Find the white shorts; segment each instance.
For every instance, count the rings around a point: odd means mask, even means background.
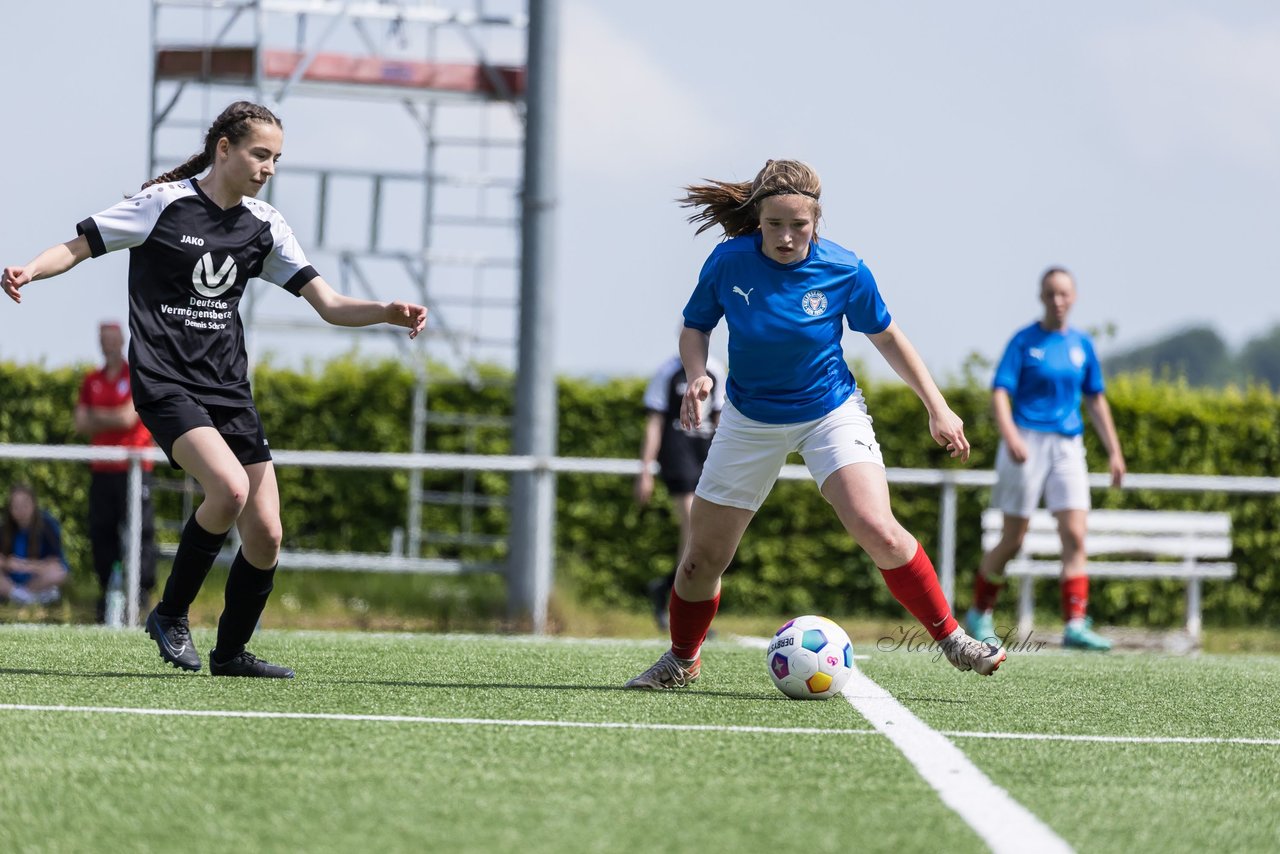
[[[796,451],[800,453],[819,488],[832,473],[850,464],[871,462],[883,467],[883,459],[861,394],[855,392],[847,401],[825,416],[813,421],[789,424],[772,424],[756,421],[745,416],[729,402],[723,410],[695,494],[711,503],[757,511],[770,492],[789,453]]]
[[[1018,428],[1027,449],[1027,460],[1020,464],[1013,460],[1004,441],[999,444],[996,466],[997,480],[992,493],[992,506],[1011,516],[1029,518],[1038,505],[1043,493],[1047,510],[1053,513],[1066,510],[1090,510],[1091,503],[1083,437],[1029,430]]]

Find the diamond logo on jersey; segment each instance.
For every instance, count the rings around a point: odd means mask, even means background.
[[[192,284],[197,293],[207,298],[216,298],[227,292],[236,283],[237,269],[233,257],[229,254],[220,267],[215,268],[215,263],[211,253],[204,253],[193,269]]]
[[[817,290],[810,290],[803,295],[801,302],[801,306],[806,313],[811,316],[818,316],[824,313],[828,306],[828,299],[824,292]]]

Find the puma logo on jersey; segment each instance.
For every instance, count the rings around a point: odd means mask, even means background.
[[[734,285],[732,292],[743,297],[747,305],[751,304],[749,298],[754,289],[754,288],[744,292],[740,287]]]
[[[1031,347],[1028,351],[1029,356],[1034,360],[1041,361],[1045,359],[1045,351],[1043,348]]]
[[[233,257],[228,255],[221,266],[215,269],[215,264],[211,253],[204,253],[194,267],[192,275],[192,284],[197,293],[208,298],[219,297],[230,289],[236,283],[237,269]]]
[[[198,246],[203,246],[205,242],[203,238],[189,236],[187,235],[182,235],[180,242],[183,244],[188,244]]]

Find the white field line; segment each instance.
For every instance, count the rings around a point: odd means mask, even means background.
[[[842,692],[846,699],[902,752],[930,786],[938,792],[943,802],[968,823],[994,852],[1071,852],[1070,845],[975,766],[960,749],[945,736],[929,727],[874,681],[856,669]]]
[[[1071,846],[1040,819],[1012,798],[1007,791],[996,785],[979,769],[943,734],[929,727],[885,690],[855,667],[853,674],[842,691],[843,696],[860,714],[897,747],[947,806],[959,815],[996,854],[1032,851],[1047,854],[1073,852]],[[744,638],[742,642],[757,648],[767,648],[768,638]]]
[[[533,645],[546,644],[566,644],[578,646],[608,646],[667,647],[670,643],[669,638],[581,637],[550,635],[450,632],[369,631],[359,630],[306,629],[260,629],[254,636],[269,636],[275,640],[287,640],[293,638],[339,640],[349,642],[376,642],[389,640],[433,642],[438,641],[496,642]],[[89,624],[67,625],[43,623],[0,624],[0,637],[7,633],[68,632],[109,636],[142,629],[121,629]],[[214,627],[197,627],[195,631],[213,633]]]
[[[462,718],[358,714],[277,712],[246,710],[204,710],[18,704],[0,704],[0,711],[135,715],[141,716],[285,719],[471,726],[498,726],[630,730],[750,733],[789,735],[873,735],[881,731],[873,729],[736,726],[728,725],[698,725],[643,723]],[[1280,746],[1280,739],[1219,737],[1162,737],[948,731],[939,731],[941,735],[953,738],[974,738],[996,740],[1060,741],[1127,744],[1169,744],[1190,745],[1235,744],[1255,746]]]
[[[586,729],[707,732],[794,735],[873,735],[876,731],[867,729],[831,729],[827,728],[673,724],[649,723],[467,718],[357,714],[283,712],[240,710],[204,710],[15,704],[0,704],[0,711],[49,712],[177,717],[198,717],[336,721],[448,725],[463,726],[531,727]]]
[[[1079,742],[1127,744],[1168,744],[1191,745],[1234,744],[1243,745],[1280,746],[1280,738],[1211,737],[1147,736],[1116,736],[1077,734],[1059,734],[980,732],[966,731],[943,731],[942,734],[952,738],[964,738],[1010,740]]]

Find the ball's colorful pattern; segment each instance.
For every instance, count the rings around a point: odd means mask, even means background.
[[[853,650],[847,635],[837,624],[826,618],[814,615],[808,615],[788,621],[776,632],[767,649],[766,660],[770,676],[778,688],[787,696],[797,699],[824,699],[840,692],[853,673]]]

